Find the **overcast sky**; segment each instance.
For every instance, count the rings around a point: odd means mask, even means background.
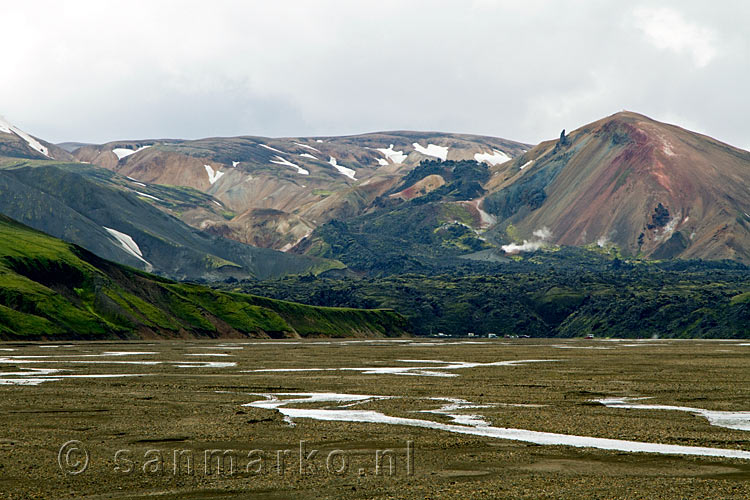
[[[701,132],[750,150],[750,1],[543,1],[463,0],[449,1],[371,0],[153,1],[0,1],[0,33],[2,60],[0,75],[0,115],[45,140],[102,142],[130,138],[187,138],[240,135],[335,135],[399,129],[476,133],[535,143],[626,108]]]

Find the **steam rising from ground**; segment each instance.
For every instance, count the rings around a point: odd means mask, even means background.
[[[500,247],[505,253],[513,253],[533,251],[549,245],[548,241],[552,236],[551,231],[546,226],[536,230],[532,234],[537,239],[531,240],[524,240],[522,244],[512,243]]]

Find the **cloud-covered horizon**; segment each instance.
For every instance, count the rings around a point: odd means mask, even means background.
[[[705,134],[750,150],[750,125],[746,118],[750,105],[750,42],[745,25],[750,13],[747,2],[599,2],[595,1],[547,2],[541,0],[411,1],[215,1],[76,1],[62,2],[30,0],[3,5],[0,17],[4,59],[0,90],[0,115],[31,133],[47,140],[97,142],[133,138],[187,138],[246,135],[282,136],[341,135],[386,130],[425,130],[483,134],[532,143],[556,137],[562,128],[570,130],[625,108]]]

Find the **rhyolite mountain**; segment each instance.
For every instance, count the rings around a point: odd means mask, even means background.
[[[0,163],[0,212],[37,229],[79,245],[105,258],[175,279],[203,280],[262,278],[298,273],[321,272],[340,264],[252,246],[210,234],[191,227],[169,214],[155,207],[152,203],[168,204],[176,209],[205,202],[201,194],[164,187],[160,189],[144,188],[142,192],[129,189],[127,181],[106,170],[78,163],[38,162],[17,160],[10,163]]]
[[[618,251],[622,256],[658,259],[675,258],[733,259],[750,263],[750,153],[708,137],[631,112],[621,112],[535,146],[489,137],[452,134],[394,132],[335,137],[264,138],[260,137],[213,138],[190,141],[168,140],[119,141],[100,145],[85,145],[73,150],[75,157],[122,174],[133,184],[190,187],[211,196],[192,208],[176,210],[151,199],[155,206],[195,227],[226,238],[283,251],[338,259],[350,266],[354,253],[359,261],[465,257],[478,260],[502,261],[510,254],[551,245],[597,246]]]
[[[330,220],[351,218],[370,209],[377,198],[399,183],[402,177],[423,160],[474,160],[490,164],[501,163],[524,152],[529,145],[497,138],[471,135],[413,132],[385,132],[341,137],[312,137],[278,138],[253,137],[215,138],[188,141],[166,140],[118,141],[100,145],[87,145],[74,150],[77,159],[102,166],[140,183],[185,186],[210,194],[224,210],[219,213],[212,204],[174,214],[190,225],[243,242],[287,251],[315,228]]]
[[[534,146],[486,137],[400,132],[333,138],[213,138],[194,141],[166,140],[120,141],[104,145],[68,144],[58,149],[3,121],[0,128],[0,213],[78,245],[58,242],[9,220],[1,220],[0,337],[55,334],[94,336],[255,335],[365,335],[407,331],[496,332],[540,336],[585,334],[627,336],[746,337],[748,311],[747,265],[750,260],[750,154],[712,138],[624,111]],[[389,312],[316,311],[292,304],[229,296],[155,277],[132,267],[183,280],[203,279],[232,292],[251,291],[315,305],[397,308],[410,323]]]
[[[577,129],[559,139],[542,143],[512,161],[494,168],[492,178],[484,187],[490,192],[482,203],[483,209],[499,219],[492,232],[502,240],[524,239],[534,241],[534,232],[543,231],[547,241],[560,245],[584,245],[615,246],[625,255],[658,259],[675,258],[731,259],[750,262],[750,152],[733,147],[707,136],[653,120],[633,112],[621,112]]]
[[[313,336],[347,337],[358,336],[393,336],[406,334],[404,318],[390,310],[369,310],[316,307],[243,294],[222,292],[193,284],[178,283],[105,260],[82,248],[51,237],[0,215],[0,340],[111,339],[210,337],[288,337]]]
[[[432,269],[456,258],[502,262],[514,254],[561,246],[578,246],[600,249],[621,257],[659,259],[731,259],[750,263],[750,153],[707,137],[630,112],[621,112],[539,145],[509,161],[494,166],[465,162],[426,162],[410,171],[399,185],[378,199],[374,209],[352,218],[323,225],[293,248],[295,252],[337,259],[353,269],[390,273],[421,272],[427,262]]]
[[[81,246],[104,258],[177,279],[201,280],[264,278],[299,273],[315,273],[342,266],[338,263],[255,247],[207,233],[189,226],[169,213],[192,209],[197,206],[209,206],[218,212],[222,210],[210,196],[193,189],[135,183],[108,170],[75,161],[69,154],[31,136],[4,121],[0,126],[0,212],[34,228]]]
[[[87,247],[108,257],[147,269],[146,261],[157,271],[176,278],[262,277],[344,267],[367,271],[385,265],[393,271],[421,269],[424,263],[456,262],[456,258],[503,262],[512,254],[557,245],[601,247],[626,257],[732,259],[750,263],[750,154],[706,136],[623,111],[535,146],[489,137],[438,133],[394,132],[335,137],[264,138],[260,137],[120,141],[99,145],[64,145],[80,163],[53,162],[50,156],[70,154],[62,149],[52,150],[8,125],[0,133],[0,144],[17,159],[5,165],[6,189],[13,191],[19,181],[51,195],[54,186],[76,186],[69,176],[84,175],[86,183],[115,190],[118,196],[62,195],[65,204],[98,226],[96,239],[61,223],[69,216],[40,210],[39,196],[22,208],[24,191],[5,198],[5,212],[25,223]],[[191,232],[190,245],[180,239],[179,246],[198,247],[200,256],[184,269],[182,254],[165,247],[160,255],[178,255],[171,268],[128,250],[128,243],[104,226],[131,238],[142,253],[153,252],[172,230],[150,228],[157,221],[168,221],[170,226],[182,221],[180,232]],[[290,258],[274,257],[279,266],[249,265],[238,256],[237,242],[282,251]],[[124,196],[140,207],[137,215],[129,212],[116,202]],[[39,166],[65,172],[40,174]],[[82,202],[98,198],[96,211]],[[113,228],[112,216],[122,224]],[[297,257],[326,259],[299,261]]]

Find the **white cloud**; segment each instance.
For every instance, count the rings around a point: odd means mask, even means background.
[[[351,134],[381,130],[432,130],[483,134],[536,143],[625,108],[658,118],[676,115],[722,141],[746,145],[750,134],[746,88],[750,88],[750,39],[746,34],[750,2],[730,1],[720,7],[695,0],[671,0],[672,10],[642,8],[637,18],[629,2],[514,0],[367,0],[265,1],[131,0],[5,1],[0,11],[0,32],[5,43],[0,81],[0,113],[23,130],[50,141],[77,140],[100,142],[117,139],[186,138],[228,135],[294,136]],[[695,71],[698,64],[710,64],[711,71]]]
[[[718,55],[715,45],[716,36],[712,30],[698,24],[687,21],[679,11],[666,7],[638,7],[633,12],[636,25],[645,35],[647,39],[652,45],[661,50],[670,50],[677,53],[686,53],[692,58],[695,65],[700,68],[705,67]]]

